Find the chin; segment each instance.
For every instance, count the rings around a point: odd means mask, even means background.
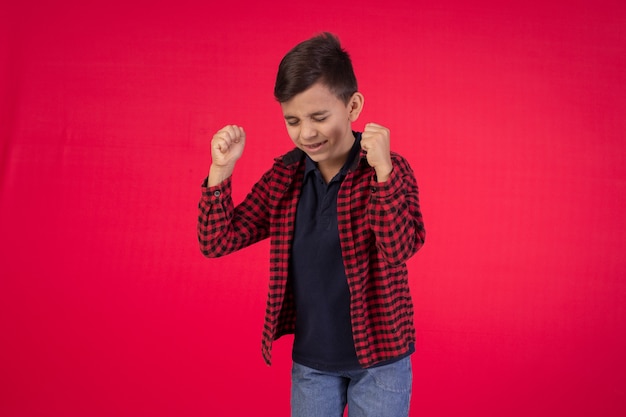
[[[304,151],[308,156],[310,159],[317,163],[318,163],[324,160],[325,159],[323,156],[314,154],[306,153],[308,152]]]

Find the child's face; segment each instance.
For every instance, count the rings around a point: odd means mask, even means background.
[[[352,133],[351,124],[358,116],[362,107],[363,99],[361,93],[355,93],[348,103],[345,103],[321,83],[316,83],[308,89],[280,105],[285,119],[288,133],[295,145],[306,153],[313,161],[317,162],[320,169],[325,168],[340,169],[344,163],[354,142],[354,137]]]

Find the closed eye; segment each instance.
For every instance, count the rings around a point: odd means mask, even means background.
[[[320,123],[326,121],[329,116],[327,112],[317,112],[308,116],[313,122]],[[296,126],[300,124],[300,119],[293,117],[287,116],[289,117],[285,117],[285,120],[288,126]]]

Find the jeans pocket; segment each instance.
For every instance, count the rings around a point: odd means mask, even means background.
[[[396,362],[390,364],[368,369],[368,372],[378,387],[384,390],[397,393],[406,393],[411,391],[412,385],[412,367],[410,357],[406,357]]]

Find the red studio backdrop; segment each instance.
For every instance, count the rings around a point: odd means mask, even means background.
[[[291,148],[279,107],[271,95],[278,61],[296,43],[322,31],[334,31],[351,54],[366,106],[355,130],[372,120],[392,129],[392,148],[407,157],[416,172],[427,231],[426,245],[409,263],[418,340],[415,355],[411,416],[626,416],[626,97],[626,7],[622,1],[440,2],[412,1],[218,2],[193,0],[153,1],[1,0],[0,15],[0,415],[7,417],[46,416],[289,416],[290,337],[276,342],[272,368],[263,363],[260,346],[268,273],[268,245],[266,241],[221,259],[203,259],[196,241],[197,204],[210,161],[209,139],[222,125],[236,123],[248,130],[247,147],[233,177],[235,200],[239,202],[277,155]]]

